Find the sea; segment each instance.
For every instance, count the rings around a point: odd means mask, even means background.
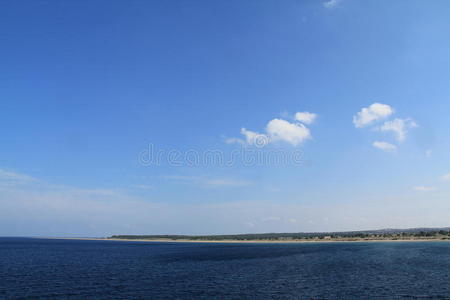
[[[450,242],[337,242],[268,244],[264,243],[183,243],[76,240],[25,238],[0,238],[0,299],[7,299],[450,299]]]

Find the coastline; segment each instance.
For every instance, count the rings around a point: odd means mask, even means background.
[[[215,243],[232,244],[230,243],[239,244],[253,244],[257,243],[266,244],[289,244],[312,243],[343,243],[366,242],[450,242],[450,239],[438,239],[434,238],[426,239],[328,239],[306,240],[201,240],[179,239],[129,239],[107,238],[74,237],[35,237],[33,238],[48,239],[54,239],[77,240],[106,241],[129,242],[135,242],[178,243]]]

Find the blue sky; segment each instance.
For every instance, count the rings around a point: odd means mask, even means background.
[[[307,1],[90,1],[3,1],[0,5],[0,129],[0,235],[102,236],[112,234],[174,233],[189,234],[265,232],[325,231],[396,227],[449,226],[450,206],[449,97],[450,53],[448,1],[359,1],[353,0]],[[301,153],[301,162],[249,165],[238,160],[229,165],[188,163],[186,156],[176,165],[167,161],[169,152],[205,154],[213,150],[226,158],[243,149],[267,157],[276,152],[289,157]],[[160,164],[142,164],[142,154],[150,146],[164,154]],[[255,137],[264,144],[255,146]]]

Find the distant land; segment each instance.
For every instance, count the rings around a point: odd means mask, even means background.
[[[334,241],[413,241],[442,240],[450,240],[450,227],[445,227],[441,228],[421,228],[399,229],[388,229],[355,231],[333,232],[310,232],[288,233],[272,233],[250,234],[212,235],[114,235],[106,239],[111,240],[156,241],[204,242],[303,242]]]

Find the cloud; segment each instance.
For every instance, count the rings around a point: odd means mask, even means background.
[[[284,217],[274,216],[270,216],[268,217],[264,217],[262,220],[262,222],[269,222],[271,223],[280,222],[294,224],[298,222],[299,220],[295,218]]]
[[[391,152],[395,152],[397,150],[397,146],[394,145],[390,143],[381,141],[375,141],[373,144],[374,147],[380,149],[384,151]]]
[[[25,174],[7,171],[0,169],[0,187],[3,187],[3,191],[14,191],[18,189],[22,191],[28,191],[32,190],[41,192],[44,191],[52,191],[56,193],[62,192],[79,197],[105,198],[124,197],[124,191],[117,189],[94,188],[89,189],[57,184],[59,185],[51,184]]]
[[[337,6],[341,1],[342,0],[330,0],[323,2],[323,6],[328,9],[331,9]]]
[[[441,179],[445,181],[450,181],[450,173],[446,174],[445,174],[441,176]]]
[[[268,216],[270,217],[266,217],[261,220],[264,222],[277,222],[281,221],[281,218],[277,216]]]
[[[150,190],[154,189],[154,187],[149,185],[141,184],[139,185],[133,185],[132,187],[139,189],[146,190]]]
[[[368,125],[372,123],[386,118],[394,113],[394,109],[390,106],[386,104],[377,103],[373,103],[368,107],[362,108],[362,110],[356,114],[353,118],[353,122],[356,128],[360,128]]]
[[[245,140],[233,137],[231,138],[227,138],[224,143],[231,144],[250,145],[254,145],[259,147],[263,147],[267,145],[270,141],[269,142],[269,137],[265,134],[263,134],[256,132],[248,130],[245,128],[241,128],[241,134],[245,136]]]
[[[161,176],[161,178],[171,180],[192,181],[202,177],[195,176],[191,176],[175,175],[163,175],[165,176]]]
[[[330,203],[321,201],[306,203],[290,201],[282,202],[277,199],[271,200],[262,198],[252,201],[239,201],[232,199],[224,201],[153,201],[147,197],[143,197],[125,193],[100,197],[97,193],[79,192],[79,188],[46,184],[43,180],[39,180],[19,186],[13,186],[8,189],[0,189],[0,235],[19,236],[95,236],[100,237],[115,234],[221,234],[253,232],[257,233],[272,232],[329,231],[354,230],[372,228],[417,227],[440,227],[448,221],[449,202],[446,197],[440,198],[433,192],[425,196],[418,193],[411,196],[391,196],[380,198],[376,196],[369,197],[370,201],[363,201],[357,196],[340,203]],[[263,219],[270,216],[277,216],[282,220],[278,222],[264,222]]]
[[[246,141],[243,140],[238,138],[232,137],[230,138],[226,138],[225,141],[226,144],[237,144],[235,143],[243,145],[246,144]]]
[[[391,131],[394,133],[395,137],[398,142],[403,142],[406,138],[407,133],[409,128],[414,128],[419,126],[412,120],[410,119],[401,119],[397,118],[391,121],[386,121],[383,125],[379,127],[379,130],[384,131]]]
[[[435,187],[427,186],[416,186],[412,188],[416,191],[422,192],[426,192],[435,191],[436,189]]]
[[[76,188],[78,189],[73,189],[73,193],[75,194],[86,195],[98,196],[107,197],[120,197],[121,193],[120,191],[113,189],[80,189]]]
[[[194,184],[199,186],[216,188],[221,187],[241,187],[248,186],[252,184],[252,182],[243,180],[238,180],[226,178],[209,178],[202,176],[187,176],[171,175],[166,176],[162,176],[162,178],[170,180],[174,180],[194,183]]]
[[[261,133],[251,131],[244,128],[241,129],[241,135],[242,133],[245,137],[248,144],[253,144],[258,143],[258,141],[259,139],[268,140],[268,137],[264,134],[259,134]]]
[[[211,187],[242,187],[251,185],[251,182],[247,181],[240,180],[226,179],[207,179],[203,181],[203,185],[204,184]]]
[[[291,123],[285,120],[279,119],[272,119],[267,125],[266,130],[271,142],[280,141],[284,141],[296,146],[300,144],[307,139],[311,138],[311,134],[308,128],[302,124],[297,124]]]
[[[356,128],[364,127],[387,118],[393,114],[394,110],[390,105],[378,103],[373,103],[368,107],[362,108],[360,112],[353,116],[353,123]],[[392,132],[398,145],[406,139],[409,129],[418,127],[417,123],[410,118],[394,118],[396,119],[384,121],[382,125],[372,127],[373,130],[381,132]],[[382,150],[390,152],[396,151],[397,146],[391,143],[386,142],[374,141],[373,146]],[[429,151],[426,155],[432,155]]]
[[[23,182],[36,181],[36,179],[30,176],[18,173],[8,171],[1,169],[0,170],[0,180],[3,181],[8,181]]]
[[[369,197],[370,201],[363,201],[357,196],[343,202],[335,203],[316,201],[308,204],[301,201],[280,201],[276,199],[270,200],[263,197],[253,201],[239,201],[232,199],[221,201],[181,201],[173,198],[169,201],[157,201],[132,194],[103,192],[104,188],[87,190],[69,186],[51,185],[40,179],[33,181],[24,181],[23,185],[0,189],[0,235],[19,236],[109,236],[113,234],[215,234],[246,233],[250,229],[254,233],[275,232],[323,231],[357,230],[371,228],[416,227],[440,227],[448,221],[448,213],[450,206],[448,199],[432,193],[425,195],[417,194],[399,197],[395,196],[379,197],[375,195]],[[263,219],[272,216],[280,217],[280,221],[264,222]],[[188,180],[189,176],[171,176]],[[360,196],[367,200],[367,195]]]
[[[301,123],[292,123],[283,119],[275,118],[268,122],[265,128],[265,132],[261,133],[249,130],[245,128],[241,128],[241,134],[244,136],[245,140],[233,137],[225,140],[227,144],[237,143],[243,145],[253,145],[261,148],[270,143],[274,143],[280,141],[288,143],[294,146],[297,146],[301,144],[306,140],[312,138],[311,132],[308,127]],[[295,116],[296,120],[308,124],[313,123],[318,114],[307,112],[297,112]]]
[[[307,124],[312,124],[315,120],[317,116],[317,114],[308,112],[297,112],[295,115],[295,119],[300,122]]]

